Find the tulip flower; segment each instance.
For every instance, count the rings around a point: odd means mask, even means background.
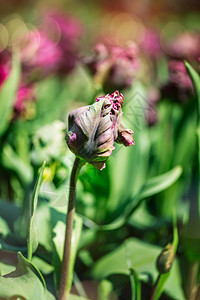
[[[125,48],[118,46],[112,46],[108,47],[103,44],[97,44],[95,48],[95,54],[93,57],[87,58],[84,61],[94,76],[94,80],[96,84],[100,84],[104,86],[104,89],[109,90],[115,88],[122,89],[131,85],[135,77],[138,66],[138,48],[136,44],[130,41]]]
[[[124,99],[123,95],[116,91],[112,94],[108,94],[105,96],[97,98],[95,103],[89,106],[79,108],[71,112],[69,116],[69,131],[66,136],[66,140],[70,150],[78,157],[91,164],[98,169],[102,170],[105,166],[105,162],[110,156],[115,148],[114,142],[123,143],[126,147],[134,144],[132,135],[133,131],[129,129],[125,129],[121,124],[122,110]]]
[[[66,300],[71,286],[71,271],[69,262],[70,260],[70,253],[73,222],[73,217],[75,209],[75,200],[76,180],[80,169],[86,161],[91,164],[97,169],[101,170],[105,167],[105,163],[112,153],[115,148],[114,143],[115,141],[129,147],[134,144],[132,135],[133,131],[130,129],[126,129],[121,125],[122,109],[124,101],[124,96],[117,91],[102,97],[96,98],[96,102],[94,104],[79,108],[71,112],[68,119],[69,130],[66,136],[66,140],[69,148],[76,156],[76,158],[71,172],[69,198],[66,225],[65,241],[64,245],[60,284],[58,299],[61,300]]]
[[[192,81],[187,73],[184,63],[180,61],[176,60],[171,60],[168,65],[169,71],[169,78],[167,83],[161,88],[161,92],[163,96],[173,100],[180,103],[183,103],[187,101],[188,97],[192,95],[193,89]]]

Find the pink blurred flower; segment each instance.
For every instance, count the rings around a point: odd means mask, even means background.
[[[200,42],[200,35],[196,33],[192,33],[186,32],[173,39],[167,46],[166,44],[167,51],[170,56],[177,59],[195,59],[199,56]]]
[[[0,65],[0,89],[2,85],[5,80],[9,74],[9,68],[5,65]]]
[[[148,29],[147,27],[145,37],[141,45],[141,48],[144,53],[154,58],[156,58],[162,52],[160,43],[160,39],[159,32],[158,32],[154,29]]]
[[[1,52],[0,55],[0,89],[3,83],[6,79],[8,76],[10,72],[10,57],[8,53],[6,52]]]
[[[36,99],[35,93],[35,89],[33,84],[26,85],[23,83],[22,83],[19,88],[17,92],[16,98],[14,104],[14,115],[13,117],[14,119],[25,116],[27,113],[28,108],[28,104],[35,101]]]
[[[181,103],[185,102],[192,93],[193,91],[193,85],[189,76],[187,73],[184,63],[181,61],[175,60],[171,60],[168,65],[169,71],[169,79],[167,83],[161,88],[161,91],[164,97],[167,97]]]
[[[61,52],[61,58],[59,63],[58,70],[61,73],[67,73],[73,69],[77,61],[77,45],[81,36],[83,29],[79,22],[75,18],[71,17],[65,15],[60,12],[48,12],[44,17],[44,21],[42,25],[46,34],[51,37],[53,31],[59,30],[60,35],[57,41],[57,45]]]
[[[29,32],[28,36],[24,37],[25,41],[21,53],[21,57],[23,68],[26,73],[31,80],[36,80],[49,75],[57,73],[62,74],[66,74],[71,71],[74,67],[77,61],[77,50],[76,44],[80,36],[81,28],[77,21],[72,18],[66,17],[62,14],[58,13],[47,13],[43,18],[41,22],[38,27],[40,29]]]
[[[50,20],[51,24],[52,22],[52,21],[57,24],[58,27],[60,31],[60,42],[63,43],[68,43],[67,47],[72,47],[78,40],[79,39],[82,32],[83,31],[81,26],[77,20],[75,18],[71,17],[65,15],[60,12],[58,12],[52,11],[54,12],[49,12],[45,15],[44,20],[44,27],[46,22],[47,26],[48,25]],[[50,28],[46,27],[45,31],[50,33]]]
[[[152,126],[156,124],[158,120],[158,116],[157,109],[156,107],[160,100],[160,92],[156,87],[152,86],[148,89],[147,98],[147,105],[145,109],[145,114],[146,122],[148,126]]]
[[[56,72],[61,59],[62,54],[56,43],[48,38],[44,33],[36,30],[29,33],[26,44],[23,48],[21,52],[21,56],[22,64],[24,71],[30,73],[32,77],[40,78],[45,76]]]
[[[136,44],[131,42],[124,48],[117,46],[111,46],[109,47],[103,44],[98,44],[95,48],[95,56],[85,59],[85,62],[88,66],[94,76],[94,80],[98,83],[103,84],[105,89],[116,89],[114,88],[121,89],[127,87],[131,85],[135,77],[138,66],[138,48]]]

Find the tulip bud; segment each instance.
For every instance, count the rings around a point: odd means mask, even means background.
[[[69,148],[75,155],[91,164],[96,168],[102,170],[105,166],[105,162],[112,153],[115,148],[114,145],[114,141],[122,143],[126,146],[133,145],[132,130],[128,129],[122,128],[120,124],[121,123],[122,109],[124,101],[123,95],[116,91],[112,95],[108,94],[105,96],[97,98],[95,103],[91,105],[79,108],[71,112],[68,119],[69,131],[66,136],[66,140]]]
[[[169,272],[171,268],[172,264],[174,260],[174,246],[173,246],[170,244],[168,244],[163,250],[159,256],[158,255],[157,262],[157,268],[159,272],[161,274]]]

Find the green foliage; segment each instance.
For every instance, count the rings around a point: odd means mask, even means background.
[[[161,250],[160,247],[144,243],[139,240],[134,238],[130,238],[123,244],[116,249],[99,260],[95,265],[92,271],[92,275],[96,278],[100,279],[105,278],[112,274],[124,274],[128,276],[130,271],[127,264],[127,248],[128,250],[129,256],[132,266],[137,272],[139,275],[140,280],[148,281],[150,277],[146,274],[148,274],[155,279],[156,275],[155,261],[157,257]],[[168,294],[176,299],[185,299],[182,291],[181,284],[181,276],[179,267],[177,261],[175,261],[172,268],[170,276],[166,284],[165,290]]]
[[[56,285],[57,289],[58,288],[60,276],[61,268],[61,264],[63,256],[64,243],[65,231],[65,215],[63,212],[63,209],[59,210],[60,209],[51,208],[51,219],[52,225],[53,241],[54,249],[53,254],[52,263],[55,269],[54,278]],[[69,274],[70,281],[69,279],[69,284],[67,287],[67,291],[70,291],[72,283],[74,266],[78,248],[78,243],[79,243],[82,226],[82,219],[77,215],[75,215],[74,220],[74,227],[72,235],[71,253],[70,257]],[[65,212],[66,214],[66,206],[65,208]]]
[[[18,261],[16,268],[16,270],[10,273],[3,277],[0,277],[0,293],[1,297],[3,297],[7,299],[14,296],[25,297],[23,298],[33,300],[38,299],[44,300],[46,299],[51,300],[55,299],[46,289],[36,274],[35,275],[36,271],[33,265],[19,252],[17,257]]]
[[[199,173],[196,162],[199,158],[200,132],[200,78],[198,72],[188,62],[184,63],[192,80],[196,96],[189,95],[184,103],[176,103],[169,99],[160,99],[155,108],[159,120],[154,126],[148,127],[145,114],[148,110],[149,88],[152,84],[157,90],[159,83],[168,83],[167,58],[164,56],[155,61],[148,62],[147,70],[153,64],[155,69],[148,74],[139,74],[130,87],[121,91],[125,97],[122,122],[126,127],[134,130],[135,146],[127,148],[117,144],[104,170],[99,171],[87,164],[82,169],[77,183],[76,200],[76,213],[74,223],[70,263],[70,280],[67,288],[68,292],[73,284],[81,296],[69,294],[69,300],[87,300],[88,292],[83,282],[91,279],[97,290],[99,300],[122,299],[142,300],[143,296],[150,300],[153,284],[158,276],[155,262],[163,247],[173,238],[174,253],[176,257],[170,271],[159,276],[154,298],[181,300],[189,299],[188,289],[195,290],[199,277],[200,235],[199,231],[200,201],[197,201],[197,185],[200,191]],[[8,299],[17,295],[29,300],[42,299],[55,299],[60,279],[63,250],[70,173],[74,156],[66,147],[65,137],[67,124],[67,116],[73,109],[93,103],[96,97],[104,94],[103,87],[95,85],[93,77],[82,63],[78,62],[76,67],[68,76],[52,75],[33,83],[36,89],[36,100],[33,104],[33,113],[29,119],[25,116],[12,120],[13,108],[19,84],[24,78],[23,69],[21,78],[20,62],[17,56],[13,58],[11,72],[0,88],[0,222],[0,298]],[[172,225],[171,207],[175,207],[178,225]],[[38,178],[38,167],[45,161],[42,166]],[[32,193],[33,183],[37,177],[36,184]],[[155,70],[158,82],[154,81]],[[180,248],[177,247],[180,234]],[[87,47],[83,52],[90,46],[86,40]]]
[[[35,223],[35,217],[38,200],[39,189],[41,185],[42,181],[43,174],[46,162],[44,162],[42,166],[36,183],[34,189],[31,199],[31,203],[30,216],[28,231],[28,236],[27,240],[28,246],[28,260],[30,260],[31,262],[32,256],[32,255],[36,250],[38,246],[38,238],[37,229]]]
[[[9,125],[11,115],[13,108],[13,104],[15,100],[17,88],[18,86],[20,75],[20,64],[19,59],[17,55],[16,55],[14,56],[13,57],[12,66],[12,70],[8,78],[4,82],[0,92],[0,121],[1,119],[0,126],[0,137],[1,137]]]

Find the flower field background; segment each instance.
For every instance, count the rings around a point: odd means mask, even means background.
[[[169,300],[200,300],[200,187],[199,174],[200,158],[199,154],[200,136],[200,6],[198,1],[119,1],[78,1],[37,1],[11,0],[0,2],[0,300],[11,299],[41,300],[60,299],[58,295],[65,233],[65,223],[70,187],[70,176],[75,156],[73,136],[68,134],[68,149],[65,136],[68,131],[68,115],[82,107],[96,103],[109,93],[111,98],[121,97],[116,106],[122,103],[121,92],[124,98],[122,121],[125,129],[115,144],[105,165],[90,161],[82,167],[77,182],[75,212],[70,261],[69,300]]]

